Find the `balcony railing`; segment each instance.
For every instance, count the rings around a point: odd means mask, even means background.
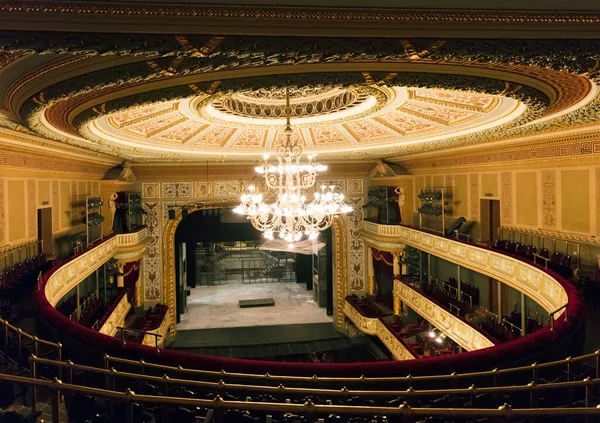
[[[400,225],[381,225],[370,222],[365,222],[364,232],[367,236],[371,234],[393,237],[398,244],[405,244],[453,263],[491,277],[525,294],[545,309],[549,313],[561,308],[568,303],[568,295],[562,284],[550,273],[532,263],[526,262],[520,259],[485,248]],[[555,314],[555,318],[561,317],[563,308],[559,313]]]
[[[44,288],[45,292],[46,298],[51,305],[55,307],[59,300],[88,276],[95,271],[110,259],[122,252],[126,251],[128,257],[132,258],[136,256],[140,256],[145,250],[148,239],[147,234],[147,227],[142,227],[137,233],[115,235],[103,241],[84,252],[71,258],[69,261],[56,268],[48,278]]]

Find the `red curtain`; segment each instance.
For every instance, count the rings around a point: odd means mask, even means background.
[[[123,268],[124,284],[128,296],[128,300],[131,302],[135,291],[135,284],[139,277],[140,269],[140,260],[136,260],[138,261],[126,263]]]
[[[393,280],[393,255],[392,253],[372,248],[372,255],[374,274],[377,285],[377,292],[387,294],[390,289],[390,285]]]

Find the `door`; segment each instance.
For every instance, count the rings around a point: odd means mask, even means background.
[[[480,213],[481,235],[481,242],[491,245],[496,241],[500,224],[500,200],[480,199]]]
[[[52,208],[50,207],[38,209],[37,217],[38,229],[38,241],[41,241],[41,252],[48,258],[54,257],[52,235]]]

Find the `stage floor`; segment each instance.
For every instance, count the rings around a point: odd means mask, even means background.
[[[326,315],[326,309],[318,307],[312,298],[312,291],[307,291],[305,285],[292,282],[285,283],[268,283],[204,286],[193,288],[187,302],[188,306],[187,312],[181,316],[181,321],[177,326],[177,330],[189,330],[242,327],[307,324],[308,323],[332,323],[332,318]],[[272,297],[275,301],[275,306],[250,308],[239,308],[239,300],[259,299]]]

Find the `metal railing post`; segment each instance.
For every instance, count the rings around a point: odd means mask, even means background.
[[[31,376],[33,379],[37,379],[37,360],[36,362],[37,356],[35,355],[31,355],[29,359],[30,363],[30,368]],[[31,406],[32,411],[36,411],[37,405],[37,386],[33,385],[32,389]]]
[[[110,358],[108,354],[105,354],[103,358],[105,371],[106,370],[110,370],[109,363],[109,358]],[[105,389],[107,389],[107,391],[110,387],[110,382],[108,374],[106,374],[105,379]]]
[[[52,390],[51,397],[51,409],[52,423],[60,423],[60,395],[61,397],[60,388],[60,384],[62,384],[61,380],[57,378],[53,378],[53,384],[54,386]]]

